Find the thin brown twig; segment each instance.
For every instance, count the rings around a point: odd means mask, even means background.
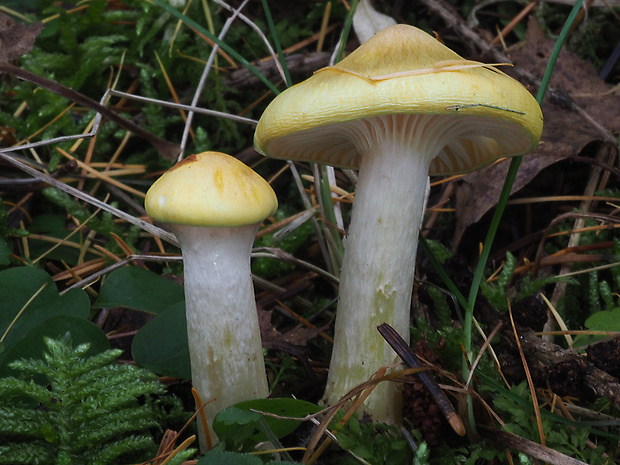
[[[526,17],[537,4],[537,1],[532,1],[521,10],[500,32],[498,36],[491,41],[490,45],[492,46],[496,45],[512,31],[516,26],[520,22]]]
[[[431,375],[423,370],[415,374],[424,385],[435,401],[435,402],[454,431],[460,436],[464,436],[467,431],[464,424],[444,392]],[[385,340],[405,363],[408,366],[412,368],[423,368],[422,364],[408,345],[390,325],[384,323],[376,328]]]
[[[96,111],[109,120],[145,139],[165,157],[171,160],[175,160],[180,150],[180,148],[175,144],[160,138],[130,120],[123,117],[114,111],[82,94],[59,83],[37,75],[13,65],[6,63],[0,63],[0,73],[7,73],[13,75],[18,78],[28,81],[51,92],[64,97],[78,104]],[[15,151],[20,147],[14,147]]]
[[[526,358],[525,357],[518,333],[514,321],[510,301],[508,301],[508,312],[510,321],[514,336],[526,377],[532,399],[533,408],[535,413],[539,435],[541,445],[546,446],[546,439],[544,429],[542,423],[542,419],[535,388]]]
[[[484,425],[479,425],[481,431],[485,432],[485,436],[499,445],[513,449],[522,452],[531,457],[535,458],[552,465],[587,465],[586,463],[578,460],[556,451],[548,447],[541,445],[517,435],[505,431],[501,431]]]

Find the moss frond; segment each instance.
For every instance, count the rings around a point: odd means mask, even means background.
[[[40,360],[24,359],[10,363],[11,368],[22,373],[23,377],[48,380],[45,385],[23,379],[11,378],[0,378],[0,464],[72,464],[85,463],[102,465],[129,463],[154,455],[156,448],[150,431],[158,429],[161,412],[151,396],[164,394],[164,388],[151,372],[131,365],[119,364],[116,360],[122,351],[109,350],[91,357],[86,356],[89,347],[86,343],[73,348],[68,335],[60,340],[45,339],[47,351]]]

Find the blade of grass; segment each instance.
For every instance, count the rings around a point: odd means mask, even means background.
[[[336,55],[335,63],[341,61],[343,57],[346,44],[350,31],[352,25],[354,13],[359,2],[359,0],[354,0],[351,4],[350,9],[346,16],[344,24],[338,51]]]
[[[276,53],[271,46],[269,41],[259,26],[254,23],[251,19],[239,12],[240,8],[235,9],[222,0],[213,0],[217,5],[223,8],[236,14],[238,18],[249,26],[260,38],[266,47],[268,51],[270,56],[274,59],[275,64],[284,82],[286,80],[285,76],[284,71],[280,62],[277,57]]]
[[[419,243],[422,247],[432,265],[448,289],[456,298],[458,302],[463,308],[467,308],[468,302],[460,291],[456,285],[448,275],[443,267],[429,246],[427,241],[424,237],[420,236]]]
[[[191,28],[206,36],[251,72],[259,79],[275,94],[279,94],[279,92],[275,86],[257,69],[235,50],[192,19],[186,16],[162,0],[149,0],[179,19]]]
[[[491,247],[509,196],[517,174],[522,158],[523,157],[519,156],[512,159],[506,179],[492,219],[474,275],[468,299],[468,306],[466,310],[465,328],[466,334],[471,331],[471,325],[473,314],[473,309]],[[536,97],[537,102],[541,105],[560,51],[565,41],[571,26],[577,15],[584,0],[578,0],[571,12],[559,36],[552,53]],[[467,350],[471,350],[471,338],[465,345]]]
[[[521,360],[522,365],[524,370],[532,401],[532,405],[536,419],[540,443],[542,446],[546,446],[546,438],[544,428],[542,422],[541,412],[536,391],[528,364],[521,344],[519,335],[515,325],[511,307],[509,302],[508,308],[510,321],[514,336]]]
[[[19,169],[44,182],[84,201],[130,223],[151,234],[161,238],[174,245],[178,244],[175,236],[168,232],[147,222],[127,213],[81,191],[55,179],[45,173],[41,172],[22,162],[9,154],[13,152],[4,153],[0,150],[0,158]]]
[[[175,144],[156,136],[133,121],[122,116],[118,113],[104,106],[104,103],[96,102],[85,95],[50,79],[40,76],[8,63],[0,63],[0,73],[6,73],[30,82],[55,94],[66,98],[77,104],[96,111],[100,117],[104,117],[109,120],[145,139],[165,157],[172,160],[175,159],[179,151],[179,147]],[[49,139],[29,144],[25,144],[18,147],[12,147],[1,149],[4,152],[18,150],[22,150],[42,145],[49,145],[61,140],[80,139],[84,138],[84,135],[72,135]]]
[[[337,275],[339,275],[338,271],[342,263],[342,259],[344,252],[344,248],[340,233],[337,228],[337,219],[329,179],[328,170],[334,167],[322,166],[319,167],[320,179],[317,195],[321,209],[326,221],[326,234],[329,234],[333,240],[327,243],[335,244],[333,247],[329,247],[332,260]]]
[[[272,39],[276,48],[277,57],[281,64],[285,75],[286,86],[289,87],[292,85],[292,82],[289,70],[286,63],[281,44],[271,13],[267,0],[262,0],[262,3]]]
[[[335,207],[331,193],[330,178],[328,171],[333,172],[334,168],[329,166],[324,166],[320,170],[314,169],[315,173],[320,176],[319,181],[319,187],[316,193],[319,198],[319,202],[322,208],[322,212],[327,220],[328,224],[335,225],[337,224]],[[327,226],[328,232],[333,240],[329,242],[335,245],[329,249],[330,255],[331,271],[339,277],[339,271],[335,265],[341,266],[344,249],[340,233],[331,226]],[[346,17],[341,36],[338,51],[335,59],[335,63],[341,60],[344,54],[344,48],[347,41],[352,23],[355,10],[359,0],[354,0]]]
[[[166,101],[123,92],[109,89],[108,94],[114,96],[125,98],[131,100],[142,102],[154,103],[160,106],[170,108],[181,110],[185,110],[190,112],[203,114],[220,118],[223,118],[238,122],[255,126],[258,122],[253,119],[219,111],[199,107],[192,105],[186,105],[179,103]]]
[[[512,189],[522,159],[521,155],[512,159],[505,182],[496,206],[478,262],[470,289],[465,315],[464,326],[464,347],[467,355],[471,358],[471,344],[473,313],[475,304],[483,275],[493,242],[502,216]],[[537,102],[541,105],[548,87],[558,56],[566,40],[571,27],[581,8],[583,0],[577,0],[562,29],[549,60],[536,97]],[[473,427],[475,423],[473,416],[473,405],[469,396],[468,401],[470,413],[470,423]],[[463,373],[469,372],[465,358],[463,364]]]
[[[208,76],[216,59],[217,55],[221,48],[219,44],[215,44],[212,49],[197,86],[192,101],[192,106],[196,106],[201,96],[206,85]],[[223,40],[233,23],[249,0],[244,0],[226,21],[223,26],[217,38],[221,43]],[[177,161],[181,161],[183,157],[186,146],[192,125],[194,113],[190,111],[187,116],[181,142],[181,146],[182,150]]]

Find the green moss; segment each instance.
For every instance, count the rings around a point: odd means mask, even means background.
[[[46,339],[47,350],[42,359],[23,359],[10,364],[23,375],[19,378],[0,378],[0,464],[95,464],[99,465],[133,463],[154,455],[157,449],[149,430],[156,430],[163,415],[152,396],[164,394],[164,387],[151,372],[129,364],[119,364],[115,361],[122,351],[109,350],[91,357],[84,357],[90,345],[84,344],[72,348],[68,334],[63,340]],[[46,378],[47,385],[36,383],[33,378]]]

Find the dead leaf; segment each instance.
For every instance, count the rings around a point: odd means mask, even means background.
[[[589,62],[585,62],[571,52],[563,50],[558,58],[551,81],[551,87],[568,97],[568,107],[557,101],[553,102],[547,97],[543,103],[544,127],[541,142],[537,149],[523,158],[512,192],[516,192],[525,186],[542,170],[556,162],[579,154],[588,143],[603,139],[601,133],[569,107],[571,99],[605,128],[616,134],[620,131],[620,97],[613,92],[613,87],[599,79],[596,70]],[[456,224],[453,240],[453,251],[457,248],[466,229],[477,222],[497,203],[510,162],[506,160],[465,176],[459,182],[456,192]],[[526,69],[536,76],[542,77],[555,42],[546,38],[535,20],[531,16],[525,41],[523,45],[509,54],[516,66]]]
[[[5,15],[0,15],[0,63],[7,63],[13,61],[21,56],[30,52],[37,37],[44,28],[44,24],[41,22],[29,24],[16,23],[9,17]]]
[[[263,346],[270,348],[282,348],[288,345],[299,347],[305,347],[310,340],[318,336],[321,332],[325,331],[327,327],[316,328],[296,327],[288,331],[284,332],[279,331],[272,325],[271,320],[272,310],[259,310],[259,324]]]

